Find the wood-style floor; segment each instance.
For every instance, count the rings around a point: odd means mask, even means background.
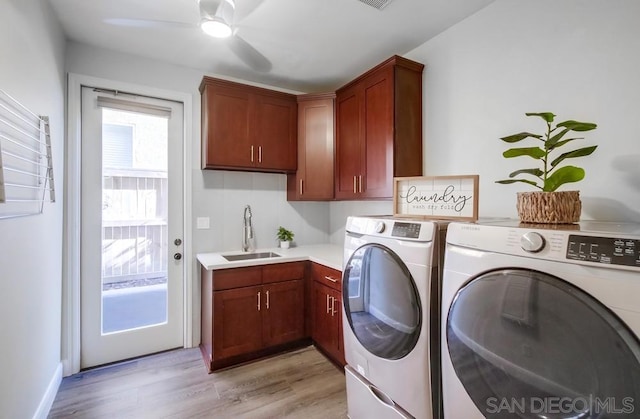
[[[176,350],[84,372],[64,378],[48,418],[181,418],[298,418],[307,419],[346,418],[346,395],[344,374],[311,346],[303,349],[211,374],[207,373],[198,348]]]

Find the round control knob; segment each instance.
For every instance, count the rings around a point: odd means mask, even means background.
[[[386,226],[385,226],[384,222],[377,222],[375,226],[375,232],[378,233],[382,233],[385,229]]]
[[[522,249],[527,252],[532,253],[536,253],[542,250],[546,243],[544,237],[540,234],[536,232],[528,232],[523,235],[522,236],[520,241]]]

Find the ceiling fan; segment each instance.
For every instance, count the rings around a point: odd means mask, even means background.
[[[269,72],[272,67],[271,62],[262,54],[238,35],[235,12],[235,0],[195,0],[199,7],[200,21],[196,23],[140,19],[122,18],[114,18],[104,19],[105,23],[113,25],[143,28],[163,27],[178,28],[199,28],[207,35],[218,38],[225,38],[231,51],[250,68],[260,72]],[[252,12],[263,0],[253,2]],[[247,16],[250,12],[245,14]]]

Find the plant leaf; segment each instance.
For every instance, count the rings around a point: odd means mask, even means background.
[[[508,158],[516,157],[521,156],[529,156],[535,159],[540,159],[545,156],[545,151],[538,147],[529,147],[525,148],[514,148],[507,150],[503,153],[503,157]]]
[[[540,113],[527,113],[524,115],[529,116],[538,116],[544,120],[549,123],[553,122],[554,118],[556,115],[550,112],[542,112]]]
[[[570,129],[566,128],[560,132],[552,137],[547,141],[546,140],[545,145],[546,149],[549,149],[559,141],[564,135],[570,131]]]
[[[519,133],[504,137],[500,138],[501,140],[506,142],[509,143],[514,143],[522,140],[529,137],[538,138],[536,139],[541,139],[542,137],[543,136],[527,132],[522,132],[520,133]]]
[[[577,182],[583,179],[585,175],[584,169],[574,166],[565,166],[557,170],[550,176],[546,180],[544,184],[543,191],[548,192],[552,192],[558,189],[561,185],[573,182]]]
[[[519,182],[528,184],[537,187],[535,188],[543,189],[539,186],[538,186],[536,182],[530,180],[524,179],[508,179],[504,180],[500,180],[495,182],[495,183],[504,184],[510,184]]]
[[[553,168],[559,164],[559,163],[568,158],[573,158],[587,156],[593,153],[598,146],[590,146],[564,153],[559,156],[551,162],[551,168]]]
[[[575,120],[568,120],[557,124],[557,127],[563,127],[573,131],[589,131],[597,128],[597,125],[594,123],[574,121]]]
[[[585,139],[582,137],[574,137],[576,138],[571,138],[560,141],[559,141],[548,148],[548,151],[551,151],[562,146],[567,143],[571,141],[581,139]]]
[[[532,168],[534,169],[522,169],[515,171],[508,175],[511,179],[512,178],[520,174],[529,174],[540,178],[543,174],[544,173],[541,169],[537,168]]]

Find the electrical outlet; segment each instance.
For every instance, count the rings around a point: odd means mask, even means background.
[[[197,217],[196,222],[196,228],[199,229],[209,229],[210,227],[210,218],[208,217]]]

